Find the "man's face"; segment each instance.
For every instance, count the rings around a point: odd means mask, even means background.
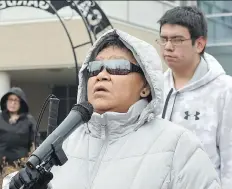
[[[13,95],[9,95],[7,101],[7,110],[12,113],[14,113],[18,112],[18,111],[20,108],[20,100],[17,96],[12,94]]]
[[[192,45],[192,41],[191,36],[187,28],[179,25],[165,24],[161,27],[160,36],[161,41],[163,41],[168,40],[166,44],[164,45],[160,45],[161,47],[161,53],[163,57],[163,58],[167,64],[171,69],[175,69],[179,68],[186,67],[199,57],[200,52],[203,50],[206,42],[206,40],[201,37],[197,39],[196,40],[194,45]]]
[[[88,100],[93,106],[95,111],[101,114],[108,111],[117,112],[121,112],[123,113],[128,111],[129,107],[139,100],[141,92],[144,86],[145,82],[142,75],[134,72],[127,75],[112,75],[107,72],[105,68],[96,76],[90,77],[88,80],[88,84],[87,88],[88,92]],[[134,64],[137,62],[134,58],[131,53],[130,53],[125,49],[121,49],[117,47],[112,46],[104,49],[97,55],[96,60],[111,60],[124,59],[129,61]],[[95,90],[103,87],[104,90]]]

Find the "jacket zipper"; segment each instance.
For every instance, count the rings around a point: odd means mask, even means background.
[[[91,179],[90,185],[90,189],[94,188],[93,187],[93,184],[99,170],[99,168],[101,164],[103,158],[106,152],[108,145],[109,140],[108,129],[106,125],[102,125],[103,130],[105,131],[104,134],[103,138],[104,140],[103,145],[101,149],[101,151],[95,164],[93,169],[93,173]]]

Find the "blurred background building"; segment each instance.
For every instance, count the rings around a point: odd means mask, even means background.
[[[206,51],[213,55],[217,58],[224,68],[228,74],[232,75],[232,62],[231,64],[232,56],[232,1],[197,1],[197,4],[205,14],[207,18],[208,28],[208,43]]]
[[[31,113],[37,117],[44,101],[48,95],[52,93],[56,95],[60,100],[59,122],[62,121],[76,101],[76,97],[77,87],[75,81],[75,66],[71,48],[67,37],[63,28],[56,15],[47,12],[43,10],[30,7],[10,7],[6,9],[2,9],[8,2],[9,6],[17,1],[0,1],[0,86],[0,96],[8,90],[12,86],[19,86],[26,92],[31,109]],[[232,73],[232,68],[229,63],[229,59],[231,55],[232,35],[232,2],[230,1],[96,1],[105,13],[110,21],[114,28],[118,28],[152,44],[158,49],[155,40],[159,35],[159,26],[157,22],[164,12],[176,6],[189,5],[197,5],[206,13],[209,26],[209,42],[207,47],[207,51],[215,55],[226,69],[228,73]],[[84,43],[89,37],[81,17],[69,7],[65,7],[58,12],[65,24],[74,43],[77,44]],[[79,67],[83,61],[90,44],[76,49],[76,53]],[[45,131],[47,126],[48,111],[46,111],[41,124],[41,131]]]

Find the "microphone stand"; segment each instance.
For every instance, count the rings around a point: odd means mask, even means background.
[[[63,142],[62,138],[59,137],[51,144],[52,150],[51,152],[43,162],[35,155],[32,154],[25,166],[29,169],[33,179],[28,183],[19,188],[22,189],[29,189],[33,187],[37,180],[44,176],[45,173],[49,173],[53,166],[56,165],[62,166],[67,161],[67,157],[64,152],[62,148],[62,144]],[[51,98],[50,97],[49,115],[47,137],[57,126],[57,119],[58,115],[59,103],[60,100],[55,97]]]
[[[54,96],[49,99],[50,103],[49,105],[48,120],[47,135],[48,136],[56,129],[58,125],[57,122],[59,110],[59,104],[60,100]]]

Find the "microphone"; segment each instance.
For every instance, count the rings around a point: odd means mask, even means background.
[[[59,104],[60,100],[59,99],[54,97],[55,98],[50,98],[49,111],[48,121],[47,136],[48,136],[56,129],[58,125],[57,124],[58,112],[59,108]]]
[[[77,128],[84,123],[89,121],[93,113],[93,107],[91,104],[87,102],[83,102],[74,106],[68,115],[60,125],[47,137],[44,141],[32,154],[26,164],[28,166],[32,169],[36,169],[41,163],[46,164],[50,164],[47,166],[51,167],[50,161],[53,155],[54,156],[53,159],[52,164],[59,165],[63,165],[67,160],[67,158],[62,150],[62,144],[65,139]],[[66,157],[59,158],[63,155]],[[59,155],[60,157],[57,156]]]

